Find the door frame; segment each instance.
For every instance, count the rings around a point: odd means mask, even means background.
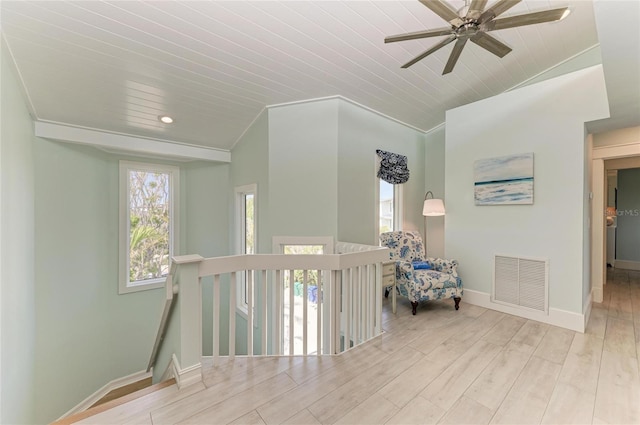
[[[591,292],[593,302],[602,303],[604,286],[606,282],[606,247],[605,198],[605,192],[607,188],[607,171],[605,165],[606,160],[626,158],[640,156],[640,141],[634,143],[597,147],[592,148],[592,189],[593,193],[591,237]]]

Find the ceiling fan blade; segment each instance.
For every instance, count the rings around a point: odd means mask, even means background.
[[[470,19],[478,19],[481,15],[488,0],[473,0],[470,5],[466,17]]]
[[[413,59],[400,67],[402,68],[407,68],[411,66],[431,54],[450,43],[457,38],[455,35],[451,35],[444,39],[429,49]]]
[[[560,20],[568,8],[562,8],[549,10],[518,15],[492,20],[481,26],[482,29],[486,31],[501,30],[516,27],[542,23]]]
[[[510,47],[498,40],[494,37],[490,35],[483,32],[479,32],[470,38],[470,40],[479,46],[487,50],[497,56],[501,58],[513,50]]]
[[[479,22],[483,23],[488,21],[498,16],[514,6],[522,0],[500,0],[488,9],[482,13],[480,17]]]
[[[421,31],[414,32],[396,35],[386,37],[384,40],[385,43],[395,42],[408,40],[425,38],[438,36],[449,35],[454,33],[453,29],[449,27],[443,28]]]
[[[443,72],[442,76],[443,75],[450,73],[453,69],[458,60],[463,49],[468,39],[467,36],[463,38],[459,38],[454,46]]]
[[[419,0],[420,2],[439,16],[446,21],[457,27],[463,24],[463,22],[456,11],[448,5],[448,4],[441,0]]]

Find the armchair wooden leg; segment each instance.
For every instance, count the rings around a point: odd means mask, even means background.
[[[459,297],[454,297],[455,306],[455,310],[458,310],[459,308],[459,304],[461,300],[461,298]]]
[[[418,307],[418,302],[411,302],[412,310],[412,314],[415,315],[416,315],[417,305]]]

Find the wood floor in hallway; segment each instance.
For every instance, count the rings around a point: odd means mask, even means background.
[[[539,424],[640,424],[640,272],[610,269],[603,304],[594,304],[587,331],[583,334],[466,304],[463,299],[459,312],[454,310],[452,301],[422,303],[414,317],[406,300],[399,300],[398,315],[392,314],[388,300],[384,307],[384,335],[338,357],[306,358],[240,358],[214,366],[205,364],[205,382],[180,390],[173,386],[87,419],[81,423],[124,424],[335,424]]]

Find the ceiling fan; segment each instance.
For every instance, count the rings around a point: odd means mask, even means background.
[[[441,36],[447,36],[444,39],[402,66],[402,68],[407,68],[452,42],[456,42],[443,71],[443,75],[450,73],[458,60],[465,45],[469,40],[501,58],[507,54],[513,49],[487,33],[491,31],[560,20],[569,15],[569,8],[567,7],[523,14],[495,19],[500,15],[520,2],[522,0],[499,0],[490,7],[484,10],[487,0],[465,0],[465,4],[458,12],[442,0],[418,0],[424,5],[446,21],[452,26],[447,27],[408,33],[385,37],[385,43]]]

